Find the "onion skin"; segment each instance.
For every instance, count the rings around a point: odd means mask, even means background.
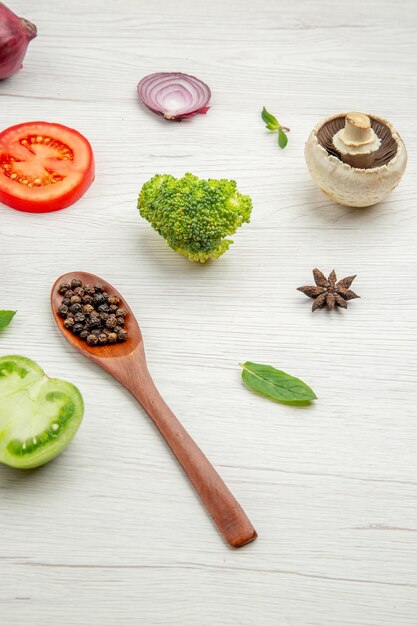
[[[31,40],[36,37],[37,33],[36,26],[27,20],[17,16],[0,1],[0,79],[6,78],[17,72],[22,66],[22,62],[25,56],[28,45]]]
[[[209,106],[205,106],[207,107],[202,107],[201,109],[188,113],[171,116],[169,114],[165,114],[159,111],[154,111],[154,112],[168,120],[180,122],[182,119],[186,119],[195,115],[200,114],[206,114],[210,108]]]

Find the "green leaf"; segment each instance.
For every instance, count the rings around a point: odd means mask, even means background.
[[[261,114],[263,120],[269,129],[270,130],[278,130],[280,127],[279,123],[275,117],[267,111],[265,107],[264,106]]]
[[[271,131],[278,131],[278,142],[279,146],[283,149],[285,148],[288,142],[288,138],[285,131],[289,131],[289,129],[281,126],[277,119],[271,114],[270,114],[264,106],[261,114],[262,118],[266,125],[266,128]]]
[[[258,364],[251,362],[246,362],[240,366],[243,368],[242,375],[242,379],[246,386],[258,393],[279,402],[294,404],[306,404],[317,398],[312,389],[301,380],[292,376],[269,365]]]
[[[0,330],[1,330],[8,326],[14,316],[16,312],[17,311],[5,310],[0,310]]]
[[[284,149],[286,146],[288,142],[288,138],[284,131],[280,128],[278,131],[278,143],[281,149]]]

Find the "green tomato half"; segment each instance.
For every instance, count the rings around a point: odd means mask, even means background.
[[[0,357],[0,462],[13,467],[27,469],[37,467],[46,463],[54,458],[64,450],[77,432],[83,417],[84,407],[82,396],[75,386],[62,380],[49,378],[35,362],[25,357],[13,355]]]

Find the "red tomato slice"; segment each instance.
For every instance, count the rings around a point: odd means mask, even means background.
[[[44,122],[29,122],[10,127],[0,133],[0,202],[18,210],[32,212],[47,212],[59,210],[76,202],[86,191],[94,179],[94,158],[91,146],[87,139],[75,130],[59,124]]]

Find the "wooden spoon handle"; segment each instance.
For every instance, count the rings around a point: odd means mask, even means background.
[[[204,504],[224,538],[232,547],[239,547],[255,539],[257,535],[255,530],[242,508],[209,461],[167,405],[159,393],[145,365],[135,363],[130,370],[129,379],[121,381],[141,404],[150,416],[188,476]]]

